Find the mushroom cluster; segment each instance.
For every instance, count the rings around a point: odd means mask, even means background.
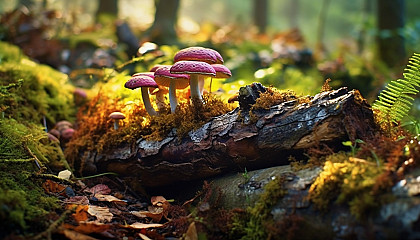
[[[148,72],[134,74],[130,80],[125,83],[126,88],[134,89],[140,87],[145,108],[149,115],[153,116],[158,114],[150,102],[148,88],[156,88],[151,94],[156,94],[156,104],[160,110],[164,108],[164,94],[169,93],[169,99],[171,112],[174,113],[178,104],[176,93],[176,89],[183,89],[190,86],[190,92],[192,100],[200,100],[192,102],[202,103],[202,96],[204,88],[204,82],[206,77],[225,78],[231,77],[232,75],[229,69],[223,65],[224,61],[221,55],[215,50],[209,48],[199,47],[188,47],[177,52],[174,57],[174,65],[156,65]],[[211,90],[211,81],[210,88]]]

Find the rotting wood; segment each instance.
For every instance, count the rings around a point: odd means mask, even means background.
[[[175,131],[161,141],[148,141],[141,138],[135,143],[119,147],[100,154],[94,153],[86,154],[83,161],[97,172],[117,172],[121,177],[134,178],[140,180],[141,184],[146,187],[162,186],[184,181],[188,181],[205,178],[232,171],[243,172],[245,168],[249,170],[288,164],[288,157],[292,155],[302,155],[304,151],[321,143],[331,146],[342,146],[341,142],[345,140],[366,139],[373,134],[375,127],[372,110],[366,100],[362,98],[357,90],[348,91],[345,87],[334,91],[323,92],[314,96],[309,102],[297,105],[295,100],[279,104],[266,110],[253,111],[252,119],[247,111],[240,112],[239,108],[213,119],[198,129],[189,133],[189,136],[181,140],[176,137]]]

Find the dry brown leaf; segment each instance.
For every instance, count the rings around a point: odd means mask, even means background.
[[[89,205],[83,205],[69,204],[65,207],[68,209],[71,209],[75,207],[75,213],[72,214],[73,218],[77,221],[79,222],[82,221],[86,221],[88,218],[88,211]]]
[[[139,237],[143,240],[153,240],[145,235],[145,234],[139,233]]]
[[[155,207],[151,206],[150,208],[149,206],[149,211],[132,211],[131,213],[136,216],[140,218],[143,218],[148,217],[152,219],[152,221],[156,222],[160,222],[164,214],[164,209],[160,207]]]
[[[65,194],[65,190],[66,186],[63,185],[48,179],[43,183],[43,188],[47,193],[52,194],[57,194],[57,193],[64,196],[67,194]]]
[[[185,234],[185,238],[183,239],[188,240],[198,240],[198,236],[195,224],[195,222],[192,222],[189,226],[187,232]]]
[[[75,197],[66,198],[64,201],[64,203],[69,204],[87,205],[89,204],[89,199],[85,196],[73,196]]]
[[[160,206],[166,202],[168,201],[162,196],[152,196],[151,198],[151,202],[153,206]]]
[[[96,217],[98,221],[102,223],[111,222],[113,215],[109,210],[109,208],[105,207],[96,206],[94,205],[90,205],[88,208],[87,212],[91,215]]]
[[[105,224],[95,221],[82,221],[78,223],[78,226],[70,225],[72,224],[64,223],[63,226],[64,228],[72,230],[86,234],[95,233],[100,233],[105,231],[109,229],[112,225],[110,224]]]
[[[126,227],[134,229],[141,229],[154,228],[158,228],[164,226],[163,224],[149,224],[136,222],[130,225],[127,225]]]
[[[114,202],[120,204],[126,205],[127,204],[126,201],[119,199],[111,195],[104,195],[100,194],[96,194],[93,196],[99,200],[97,201]]]
[[[88,188],[83,191],[87,192],[97,195],[95,194],[100,194],[107,195],[111,193],[111,190],[107,185],[103,184],[98,184],[92,187],[93,188]]]
[[[72,230],[66,229],[63,230],[63,235],[69,239],[70,240],[97,240],[97,238],[94,238],[90,236]]]

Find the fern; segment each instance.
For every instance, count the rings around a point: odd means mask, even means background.
[[[407,66],[404,70],[403,79],[394,80],[389,83],[386,87],[380,94],[377,99],[373,104],[373,108],[378,110],[393,122],[398,122],[407,115],[411,108],[412,104],[414,100],[413,96],[414,96],[420,91],[415,88],[420,86],[420,54],[414,53],[414,55],[410,58]]]

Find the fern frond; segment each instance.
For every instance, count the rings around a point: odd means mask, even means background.
[[[373,109],[379,110],[383,114],[388,117],[391,121],[395,122],[399,121],[407,115],[411,108],[414,100],[413,96],[417,94],[420,91],[416,88],[420,86],[420,54],[416,53],[409,59],[408,64],[404,70],[403,79],[394,80],[387,84],[386,88],[381,92],[377,100],[373,104]]]

